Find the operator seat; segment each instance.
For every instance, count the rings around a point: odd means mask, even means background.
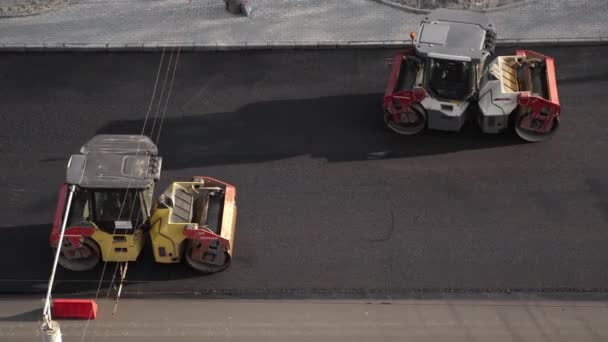
[[[468,69],[464,63],[447,61],[435,61],[436,65],[431,80],[432,88],[436,91],[438,96],[444,98],[452,100],[460,100],[465,96],[469,89],[469,80]]]

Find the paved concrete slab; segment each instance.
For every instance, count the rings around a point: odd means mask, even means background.
[[[245,43],[257,46],[271,42],[275,46],[281,42],[292,42],[296,44],[307,42],[324,43],[374,41],[387,41],[396,44],[408,39],[408,33],[417,28],[420,18],[417,14],[397,9],[372,0],[317,0],[299,1],[277,0],[256,0],[254,14],[251,18],[235,16],[225,11],[222,0],[190,0],[114,1],[82,0],[75,4],[49,13],[31,17],[0,19],[0,43],[10,47],[21,44],[67,43],[74,44],[107,44],[118,45],[159,43],[216,44],[239,46]],[[499,39],[514,40],[549,41],[553,42],[587,40],[599,41],[608,36],[608,25],[603,21],[608,13],[608,2],[601,0],[536,0],[489,14],[497,25]]]
[[[116,316],[112,319],[113,301],[99,300],[98,319],[89,322],[69,320],[59,321],[64,341],[176,341],[198,341],[211,339],[215,341],[363,341],[379,340],[386,341],[531,341],[591,341],[596,342],[608,339],[608,302],[546,300],[529,298],[517,300],[484,299],[470,300],[455,299],[441,300],[369,301],[244,301],[166,300],[124,300],[119,303]],[[0,299],[0,339],[6,342],[31,341],[39,337],[40,301],[33,299]]]

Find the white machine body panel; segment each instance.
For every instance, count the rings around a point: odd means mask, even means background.
[[[485,71],[485,74],[480,85],[478,105],[482,115],[478,118],[478,125],[484,133],[497,133],[501,132],[508,127],[510,114],[517,108],[517,100],[520,92],[507,91],[503,83],[503,69],[500,67],[503,62],[502,57],[497,57],[488,67]]]
[[[459,131],[467,120],[467,109],[469,105],[469,101],[441,101],[429,96],[424,99],[421,103],[426,110],[428,115],[428,128],[434,130],[455,131]]]

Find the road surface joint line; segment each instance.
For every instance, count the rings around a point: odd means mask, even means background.
[[[148,51],[159,51],[163,48],[180,48],[186,51],[221,51],[244,50],[268,50],[303,49],[332,49],[355,48],[398,48],[407,45],[409,41],[357,41],[337,40],[335,41],[303,41],[299,42],[291,41],[271,41],[263,43],[259,42],[248,43],[244,42],[235,43],[217,42],[181,42],[161,43],[157,42],[145,43],[76,43],[72,42],[58,43],[53,42],[35,43],[0,43],[0,51],[19,51],[30,52],[47,50],[60,51]],[[496,42],[498,46],[532,45],[537,46],[557,46],[580,45],[605,45],[608,41],[608,37],[588,37],[586,38],[564,38],[542,39],[500,39]]]
[[[397,3],[390,0],[373,0],[373,1],[405,11],[410,12],[416,14],[428,14],[433,10],[427,9],[418,8],[402,4]],[[527,4],[532,3],[533,0],[523,0],[518,2],[487,9],[474,9],[470,11],[485,13],[500,12],[500,11],[515,7],[520,7]]]

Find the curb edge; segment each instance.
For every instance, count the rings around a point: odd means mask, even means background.
[[[119,44],[111,43],[25,43],[13,44],[0,42],[0,52],[119,52],[148,52],[161,51],[168,48],[178,48],[184,51],[224,51],[247,50],[293,50],[338,49],[393,48],[401,48],[408,44],[409,40],[387,40],[385,41],[309,41],[297,42],[293,41],[224,43],[220,42],[178,42],[164,43],[160,42],[144,43],[123,43]],[[604,45],[608,44],[608,37],[588,37],[586,38],[525,39],[501,39],[497,40],[497,46],[532,46]]]

